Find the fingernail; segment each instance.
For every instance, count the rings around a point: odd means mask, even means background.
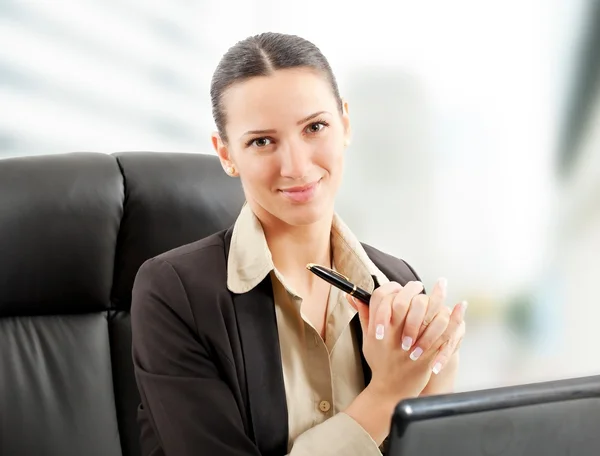
[[[461,304],[461,317],[464,317],[466,311],[468,306],[468,302],[466,301],[462,301]]]
[[[382,324],[378,324],[376,327],[376,339],[378,340],[382,340],[384,336],[384,325]]]
[[[442,364],[439,362],[437,362],[433,367],[432,372],[437,375],[441,371],[442,367]]]
[[[410,359],[414,361],[415,361],[420,357],[423,352],[422,348],[418,347],[410,354]]]
[[[443,277],[438,280],[438,282],[440,287],[444,294],[446,293],[447,289],[447,279]]]
[[[405,336],[402,341],[402,348],[404,351],[408,351],[411,347],[413,342],[413,340],[411,337],[407,336]]]

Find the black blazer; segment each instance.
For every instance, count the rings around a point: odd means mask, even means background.
[[[138,416],[141,428],[141,446],[143,456],[235,456],[282,456],[287,453],[288,431],[288,418],[273,295],[269,274],[255,289],[243,294],[233,294],[226,288],[227,260],[232,228],[168,252],[145,262],[138,272],[133,289],[132,304],[132,339],[135,374],[141,398]],[[409,265],[401,260],[364,245],[367,254],[379,269],[391,280],[402,284],[419,278]],[[370,381],[371,371],[363,358],[366,385]],[[362,336],[357,315],[352,321],[361,340]]]

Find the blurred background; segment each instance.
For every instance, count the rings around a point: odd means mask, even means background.
[[[600,329],[600,0],[398,1],[371,0],[368,4],[328,0],[316,3],[236,0],[170,1],[115,0],[39,1],[0,0],[0,158],[77,151],[110,152],[136,150],[212,153],[209,136],[213,128],[209,95],[209,81],[221,55],[236,41],[267,30],[301,35],[318,45],[330,61],[349,106],[355,136],[348,152],[346,176],[337,210],[361,239],[410,262],[430,289],[437,277],[448,277],[450,301],[469,300],[468,335],[463,344],[459,391],[600,373],[600,357],[597,350]]]

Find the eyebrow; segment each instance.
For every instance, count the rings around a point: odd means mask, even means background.
[[[276,129],[267,129],[265,130],[250,130],[244,133],[242,137],[249,135],[253,135],[272,134],[276,133]],[[319,111],[312,114],[298,121],[296,125],[300,125],[306,122],[323,114],[329,114],[329,111]]]

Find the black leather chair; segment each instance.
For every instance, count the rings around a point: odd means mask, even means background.
[[[139,401],[131,359],[131,339],[129,313],[131,289],[137,269],[147,259],[169,249],[196,240],[232,224],[244,201],[239,181],[226,177],[214,155],[128,152],[112,155],[84,153],[0,159],[0,456],[138,456],[139,450],[136,411]]]

